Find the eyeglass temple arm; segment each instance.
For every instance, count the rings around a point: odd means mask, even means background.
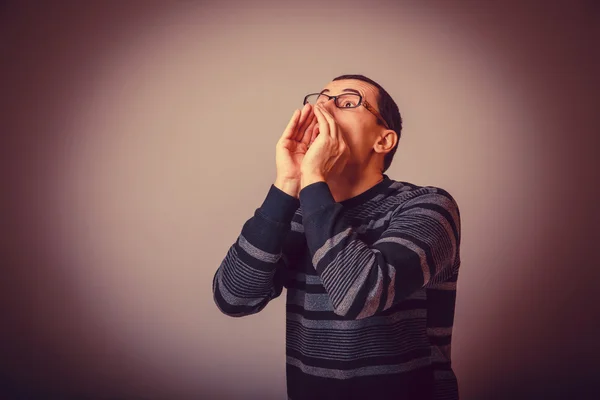
[[[367,109],[371,112],[385,125],[386,129],[390,129],[389,125],[387,123],[378,111],[371,106],[366,100],[362,100],[364,105]],[[361,98],[362,99],[362,95]]]

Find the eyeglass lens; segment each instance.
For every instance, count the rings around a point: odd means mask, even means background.
[[[350,108],[357,107],[360,101],[360,96],[353,94],[342,94],[336,98],[336,106],[340,108]],[[329,100],[329,97],[323,94],[315,94],[307,96],[307,103],[310,103],[312,105],[319,103],[320,104],[325,102]]]

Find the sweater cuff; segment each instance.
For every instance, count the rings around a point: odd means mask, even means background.
[[[284,192],[272,184],[268,193],[263,203],[260,208],[261,213],[266,217],[278,223],[290,223],[296,211],[300,205],[300,201],[294,197]]]
[[[299,192],[299,199],[303,215],[304,219],[320,209],[336,203],[336,202],[326,182],[320,181],[306,186]]]

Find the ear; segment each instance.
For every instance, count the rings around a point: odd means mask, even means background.
[[[396,132],[392,130],[386,130],[381,133],[373,147],[374,151],[378,153],[385,154],[392,150],[397,143],[398,139]]]

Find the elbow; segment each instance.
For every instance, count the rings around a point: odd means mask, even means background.
[[[254,297],[241,297],[229,291],[227,287],[221,284],[217,271],[214,277],[213,282],[213,301],[221,313],[231,317],[241,317],[258,313],[263,310],[272,299],[278,296],[282,291],[273,289],[268,293],[264,294],[257,290]]]
[[[251,304],[252,302],[244,304],[233,304],[225,300],[222,295],[218,287],[213,291],[213,300],[219,311],[223,314],[228,316],[237,318],[246,316],[258,313],[265,307],[268,302],[267,298],[257,303]]]
[[[220,293],[218,289],[214,289],[213,292],[213,300],[219,311],[223,314],[232,317],[241,317],[245,315],[242,312],[234,306],[229,305],[223,298]]]
[[[218,269],[213,278],[212,289],[213,296],[213,301],[217,307],[220,312],[225,315],[232,317],[241,317],[247,315],[239,306],[233,305],[228,303],[223,297],[220,289],[218,283],[218,277],[219,271]]]
[[[241,307],[237,306],[231,306],[227,304],[219,303],[218,301],[214,301],[219,311],[223,314],[230,317],[238,318],[253,314],[254,312],[245,311],[239,308]]]
[[[218,290],[213,293],[213,300],[219,311],[226,316],[238,318],[258,313],[264,308],[266,304],[262,302],[258,304],[254,305],[240,304],[231,304],[226,301],[221,295],[221,294]]]

